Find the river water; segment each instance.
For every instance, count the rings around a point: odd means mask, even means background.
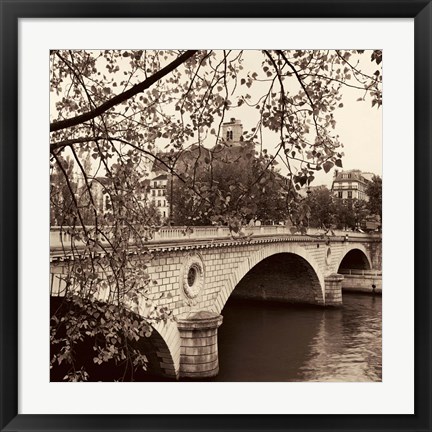
[[[376,296],[350,293],[343,296],[343,308],[326,308],[260,301],[249,301],[230,299],[222,311],[224,320],[219,330],[218,343],[219,349],[220,371],[218,376],[209,380],[214,381],[346,381],[354,382],[365,381],[382,381],[382,355],[381,296]]]

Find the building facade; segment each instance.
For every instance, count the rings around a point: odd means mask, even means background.
[[[155,176],[150,178],[149,191],[149,200],[153,202],[155,206],[158,210],[163,220],[168,220],[170,213],[170,208],[167,196],[167,188],[169,180],[169,175],[165,173],[157,173],[156,171]]]
[[[367,177],[371,173],[363,173],[359,170],[349,170],[345,171],[335,171],[332,186],[332,191],[336,197],[344,199],[358,199],[368,201],[370,200],[366,192],[367,186],[369,181]]]

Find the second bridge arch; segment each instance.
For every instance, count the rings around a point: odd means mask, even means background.
[[[249,272],[242,278],[233,291],[231,296],[238,298],[258,300],[277,301],[295,303],[323,304],[321,284],[318,277],[311,265],[302,257],[296,254],[284,252],[272,255],[261,261],[249,270]]]

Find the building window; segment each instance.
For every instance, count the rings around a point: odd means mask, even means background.
[[[158,184],[156,180],[154,183],[154,186],[156,189]]]
[[[161,202],[159,199],[157,202],[157,206],[160,207],[161,207]]]
[[[163,211],[163,216],[165,219],[166,215],[166,211]]]
[[[233,132],[232,130],[228,130],[227,133],[227,140],[232,140],[233,138]]]
[[[338,198],[342,198],[342,196],[343,192],[341,191],[339,191],[338,194]]]
[[[153,188],[152,193],[153,198],[156,194],[156,192]]]
[[[348,191],[348,199],[352,199],[352,191]]]
[[[163,196],[167,195],[166,194],[166,190],[163,190],[162,193]]]
[[[160,190],[158,190],[158,196],[161,196],[162,195],[162,191]]]

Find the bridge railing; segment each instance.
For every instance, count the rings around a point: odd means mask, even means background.
[[[178,241],[216,239],[229,239],[233,236],[228,227],[214,226],[176,227],[163,227],[154,232],[152,237],[147,243],[157,243],[173,241]],[[291,232],[291,227],[278,225],[246,226],[242,229],[241,235],[245,236],[260,237],[283,236],[283,235],[299,237],[303,237],[298,233]],[[75,246],[79,246],[81,241],[72,239],[71,230],[67,227],[52,226],[50,230],[50,245],[51,249],[56,249],[70,246],[73,240]],[[336,237],[354,239],[360,239],[370,237],[378,237],[381,235],[349,231],[335,230],[326,234],[332,237]],[[318,237],[323,235],[323,230],[317,229],[308,229],[307,233],[303,238]],[[100,234],[99,239],[102,243],[108,244]],[[87,227],[91,229],[95,227]]]
[[[353,269],[339,269],[338,273],[345,275],[356,276],[381,276],[383,271],[379,270],[373,270]]]
[[[169,240],[176,240],[188,238],[195,239],[203,239],[223,237],[229,236],[229,231],[228,227],[200,226],[187,228],[185,227],[163,227],[154,233],[152,241]]]

